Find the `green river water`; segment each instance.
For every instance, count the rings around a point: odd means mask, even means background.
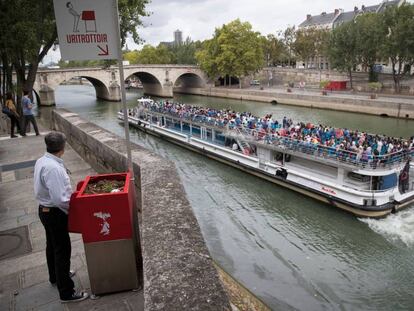
[[[280,187],[131,128],[131,140],[174,162],[177,168],[211,254],[215,261],[274,310],[414,310],[414,206],[404,211],[381,220],[362,220],[334,208]],[[414,136],[414,122],[381,117],[280,105],[274,106],[264,103],[184,95],[179,95],[174,99],[182,102],[218,108],[230,107],[238,111],[250,111],[259,116],[271,113],[280,120],[285,116],[297,121],[311,122],[396,136]],[[55,93],[57,106],[68,108],[95,123],[121,136],[124,134],[122,126],[116,119],[116,113],[121,107],[120,103],[107,102],[96,99],[93,86],[60,86]],[[127,97],[129,107],[135,107],[139,92],[128,92]]]

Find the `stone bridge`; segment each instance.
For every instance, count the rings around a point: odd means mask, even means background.
[[[118,67],[112,66],[108,68],[81,68],[59,69],[42,69],[38,71],[35,84],[34,89],[42,105],[55,105],[54,92],[59,85],[74,78],[84,78],[91,82],[95,89],[97,98],[112,101],[120,101],[121,97],[120,93],[119,76],[119,72]],[[209,82],[205,73],[198,66],[182,65],[129,65],[124,67],[124,73],[125,79],[135,76],[141,81],[143,88],[145,94],[163,97],[172,97],[174,89],[184,92],[188,89],[196,89],[206,87]]]

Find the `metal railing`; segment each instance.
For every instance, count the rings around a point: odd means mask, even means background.
[[[193,123],[212,127],[221,130],[228,136],[260,144],[274,147],[281,152],[288,150],[293,153],[297,153],[309,155],[315,158],[331,160],[356,167],[362,169],[375,169],[380,168],[387,169],[396,167],[414,158],[414,148],[401,150],[397,152],[381,155],[368,155],[364,156],[355,152],[337,148],[315,144],[283,136],[279,136],[272,133],[258,131],[233,124],[219,121],[213,117],[209,117],[192,113],[177,113],[173,111],[165,111],[164,108],[151,106],[146,108],[147,111],[161,115],[170,117],[179,121],[185,121]]]
[[[355,152],[308,142],[293,139],[289,137],[280,136],[270,133],[261,132],[254,130],[243,128],[238,128],[239,135],[236,130],[228,134],[231,136],[241,138],[240,136],[247,140],[260,144],[274,146],[282,152],[288,150],[297,153],[307,154],[317,158],[328,159],[357,167],[361,169],[393,168],[405,163],[410,159],[414,158],[414,148],[406,149],[396,152],[383,155],[368,155],[364,156]]]

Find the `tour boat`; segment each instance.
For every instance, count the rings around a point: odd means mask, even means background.
[[[186,118],[170,113],[147,109],[155,102],[151,99],[138,99],[138,107],[128,110],[128,121],[130,125],[143,131],[237,168],[261,178],[321,201],[361,217],[379,218],[398,211],[414,203],[414,167],[410,162],[414,156],[414,150],[412,143],[408,149],[375,157],[368,161],[361,161],[354,152],[336,149],[320,145],[314,145],[287,137],[270,137],[244,127],[236,126],[218,126],[212,122],[202,121],[198,118]],[[118,112],[118,118],[123,121],[123,112]]]

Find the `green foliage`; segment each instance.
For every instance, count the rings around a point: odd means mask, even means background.
[[[128,34],[131,34],[134,42],[138,43],[141,42],[138,32],[138,28],[143,26],[141,18],[145,16],[149,16],[149,14],[145,11],[146,5],[150,3],[150,0],[118,0],[119,21],[120,23],[121,35],[122,45],[124,45]]]
[[[192,41],[188,36],[187,38],[182,44],[178,45],[174,45],[168,49],[170,50],[170,51],[173,55],[173,63],[176,64],[184,64],[195,65],[197,62],[195,55],[197,50],[201,49],[202,43],[199,41],[195,41],[197,42]]]
[[[195,55],[196,51],[201,47],[202,43],[199,41],[194,42],[188,37],[182,44],[178,45],[168,46],[161,44],[156,47],[149,45],[145,45],[141,50],[137,50],[124,52],[123,56],[124,60],[128,60],[131,64],[196,64],[196,60]]]
[[[214,37],[210,40],[205,41],[202,49],[196,53],[196,57],[202,69],[211,77],[217,77],[218,74],[223,77],[227,75],[230,76],[241,77],[256,72],[263,67],[264,54],[263,53],[262,43],[259,33],[253,31],[250,23],[241,21],[237,19],[215,30]]]
[[[372,82],[368,83],[368,85],[369,89],[376,92],[377,91],[381,90],[382,88],[382,83],[378,82]]]
[[[390,59],[392,64],[395,89],[400,92],[400,79],[407,73],[407,69],[414,64],[414,5],[406,3],[398,7],[389,7],[384,13],[381,18],[382,24],[382,31],[385,35],[382,41],[382,51],[381,56],[386,59]]]
[[[350,79],[351,88],[353,87],[352,72],[357,65],[359,64],[357,50],[356,24],[354,22],[350,22],[341,25],[333,30],[329,40],[327,51],[331,63],[331,67],[336,69],[342,72],[348,72]]]
[[[124,52],[123,57],[124,60],[129,61],[130,64],[138,64],[139,51],[137,50],[132,50],[134,51],[130,51]]]
[[[320,83],[320,88],[323,89],[324,89],[329,85],[330,81],[328,80],[322,80]]]
[[[220,75],[219,69],[216,61],[216,57],[218,57],[219,49],[217,40],[211,39],[204,41],[200,50],[196,52],[196,59],[202,70],[206,72],[208,76],[214,78]]]
[[[18,94],[24,88],[31,90],[35,81],[38,65],[50,49],[57,41],[57,35],[53,5],[53,0],[42,0],[38,1],[28,0],[14,0],[4,1],[0,1],[0,48],[1,62],[5,72],[15,70],[17,74],[17,82]],[[142,25],[141,17],[146,16],[145,7],[149,0],[118,0],[122,43],[124,43],[127,34],[131,34],[135,41],[139,41],[137,30],[138,26]],[[11,74],[7,79],[3,71],[3,79],[11,80]],[[102,66],[108,66],[111,62],[104,62]]]
[[[137,60],[139,64],[171,64],[173,60],[173,56],[172,54],[165,45],[161,44],[156,47],[154,47],[150,45],[146,45],[139,51],[137,56]]]
[[[391,61],[393,72],[394,83],[396,91],[400,92],[400,81],[405,74],[409,71],[410,66],[414,65],[414,5],[405,3],[400,6],[388,6],[384,12],[376,14],[372,13],[363,14],[357,17],[354,21],[344,24],[333,30],[329,45],[328,52],[332,66],[341,71],[348,71],[352,82],[352,71],[356,66],[360,64],[369,70],[370,83],[378,80],[378,74],[374,71],[374,67],[377,62],[382,59]]]
[[[306,29],[301,29],[296,32],[296,38],[293,44],[293,48],[295,52],[305,63],[311,58],[325,55],[327,51],[326,48],[328,45],[330,32],[324,29],[310,28]]]
[[[381,24],[382,15],[375,13],[366,13],[355,18],[355,24],[356,50],[358,57],[358,62],[369,69],[370,77],[370,82],[375,82],[378,78],[374,71],[374,67],[378,59],[381,59],[381,46],[386,34],[380,26]]]
[[[279,39],[272,34],[270,34],[266,37],[262,37],[263,51],[264,51],[268,67],[269,66],[273,66],[287,63],[289,60],[289,53],[287,48],[281,39]]]
[[[290,66],[293,60],[294,62],[295,60],[293,55],[294,49],[294,45],[296,38],[296,31],[295,26],[290,26],[292,27],[288,27],[279,35],[282,35],[282,41],[285,47],[286,47],[288,59],[288,65]]]

